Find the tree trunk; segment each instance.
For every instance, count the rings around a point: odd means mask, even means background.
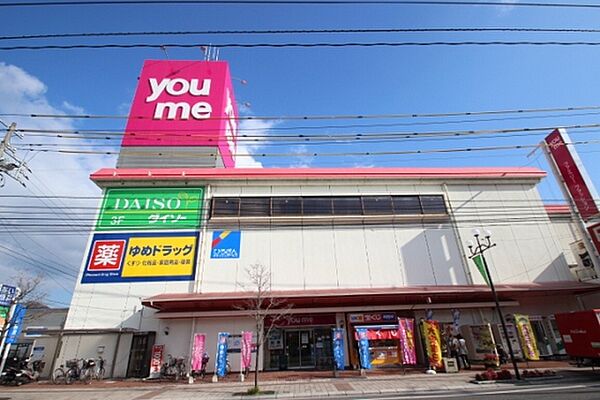
[[[257,393],[259,391],[258,387],[259,361],[259,357],[261,345],[260,328],[260,324],[257,324],[256,339],[257,337],[256,348],[255,366],[254,381],[254,388]]]

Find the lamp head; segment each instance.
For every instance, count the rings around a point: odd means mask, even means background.
[[[473,236],[476,237],[476,238],[480,236],[480,234],[481,234],[479,229],[473,229],[472,232]]]
[[[468,242],[467,240],[467,245],[469,249],[471,249],[475,246],[474,245],[473,241],[469,240]]]
[[[489,239],[491,237],[492,233],[489,229],[485,229],[484,232],[484,234],[485,238]]]

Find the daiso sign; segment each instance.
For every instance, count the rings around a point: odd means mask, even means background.
[[[122,143],[123,147],[147,146],[166,147],[190,147],[201,146],[218,148],[225,167],[234,167],[237,131],[237,109],[227,62],[146,60],[136,90]]]

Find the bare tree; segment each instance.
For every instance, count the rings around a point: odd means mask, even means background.
[[[11,283],[20,289],[20,294],[15,300],[26,306],[37,306],[42,305],[48,294],[41,289],[40,286],[44,278],[42,274],[30,275],[22,273],[21,274],[11,277]]]
[[[264,264],[257,263],[245,268],[249,279],[247,284],[240,285],[243,289],[251,293],[251,297],[236,308],[246,311],[248,316],[254,320],[256,343],[256,350],[253,393],[259,393],[259,388],[258,384],[259,376],[259,359],[260,351],[266,340],[270,335],[277,322],[289,314],[293,304],[287,304],[285,299],[281,299],[274,296],[271,289],[271,277],[269,269]]]

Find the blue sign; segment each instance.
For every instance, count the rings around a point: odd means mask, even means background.
[[[211,250],[211,259],[237,259],[240,257],[240,253],[241,231],[236,231],[225,230],[221,231],[213,231]]]
[[[333,346],[334,366],[336,370],[344,370],[345,366],[344,355],[344,344],[343,340],[344,330],[340,328],[332,329],[333,333],[332,338],[333,336]]]
[[[367,328],[355,328],[358,335],[359,343],[358,341],[359,347],[360,360],[361,368],[366,369],[371,369],[371,364],[369,348],[369,344],[367,336]]]
[[[16,295],[16,287],[5,285],[3,284],[0,288],[0,306],[10,307]]]
[[[13,316],[10,322],[10,326],[8,330],[6,341],[7,344],[11,344],[15,343],[22,330],[23,322],[27,309],[26,307],[20,304],[16,304]]]
[[[224,377],[226,374],[228,342],[229,332],[219,332],[218,337],[217,350],[217,354],[215,362],[215,369],[218,377]]]

